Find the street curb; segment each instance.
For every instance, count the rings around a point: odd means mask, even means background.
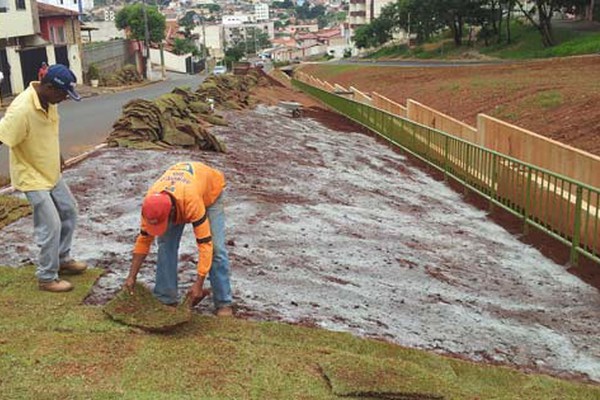
[[[65,168],[68,168],[73,166],[84,160],[88,157],[93,154],[97,151],[108,146],[108,143],[101,143],[92,149],[66,160],[64,164]],[[17,190],[10,185],[0,188],[0,195],[9,195],[15,192]]]
[[[135,85],[130,85],[107,87],[100,87],[92,89],[90,92],[86,92],[80,93],[82,99],[94,97],[101,95],[118,93],[140,88],[165,81],[161,79],[162,80],[149,81],[145,81],[139,84]],[[0,112],[6,110],[16,95],[4,99],[0,108]]]

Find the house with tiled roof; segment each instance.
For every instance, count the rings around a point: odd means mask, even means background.
[[[37,80],[37,72],[43,61],[49,64],[62,63],[69,66],[74,72],[81,83],[82,78],[80,45],[81,43],[79,14],[75,11],[30,0],[0,0],[0,68],[5,78],[0,87],[1,95],[17,94],[24,90],[31,81]]]

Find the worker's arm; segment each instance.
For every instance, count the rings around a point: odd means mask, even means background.
[[[142,265],[150,249],[150,247],[155,237],[149,235],[144,229],[143,222],[142,224],[142,228],[136,240],[133,252],[132,260],[128,277],[126,279],[123,288],[127,290],[132,294],[135,286],[137,276]]]
[[[3,118],[0,119],[0,143],[12,148],[16,146],[24,140],[28,136],[29,126],[27,116],[24,114],[9,108]]]
[[[197,272],[200,277],[204,277],[208,274],[211,267],[213,254],[213,246],[210,228],[210,224],[208,218],[204,205],[199,206],[200,213],[195,214],[201,216],[192,220],[193,228],[198,250],[198,255]]]
[[[198,259],[197,268],[198,276],[196,281],[192,286],[188,294],[189,298],[189,302],[192,307],[199,302],[211,292],[207,290],[203,290],[203,286],[206,276],[211,268],[213,252],[213,244],[210,229],[210,225],[204,205],[200,201],[196,201],[188,205],[188,220],[192,221],[193,228],[198,248]]]
[[[203,299],[212,292],[208,289],[203,289],[203,286],[205,278],[204,276],[198,276],[196,282],[193,284],[188,293],[188,303],[190,307],[194,307]]]
[[[129,294],[133,294],[134,288],[139,271],[143,262],[148,254],[134,253],[132,259],[130,270],[127,278],[124,284],[124,289],[128,290]]]

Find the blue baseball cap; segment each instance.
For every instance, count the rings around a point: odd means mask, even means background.
[[[67,92],[70,98],[76,101],[80,101],[81,97],[75,90],[77,80],[75,74],[68,68],[64,65],[60,64],[54,64],[48,68],[46,75],[44,77],[43,81],[46,82],[52,83],[52,85]]]

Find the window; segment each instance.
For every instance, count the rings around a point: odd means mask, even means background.
[[[61,43],[59,44],[66,43],[65,31],[64,26],[58,26],[57,29],[57,36],[55,39],[55,43]]]
[[[8,12],[9,8],[9,1],[7,0],[0,0],[0,13],[4,13]]]
[[[16,9],[19,10],[26,10],[26,5],[25,0],[16,0]]]

